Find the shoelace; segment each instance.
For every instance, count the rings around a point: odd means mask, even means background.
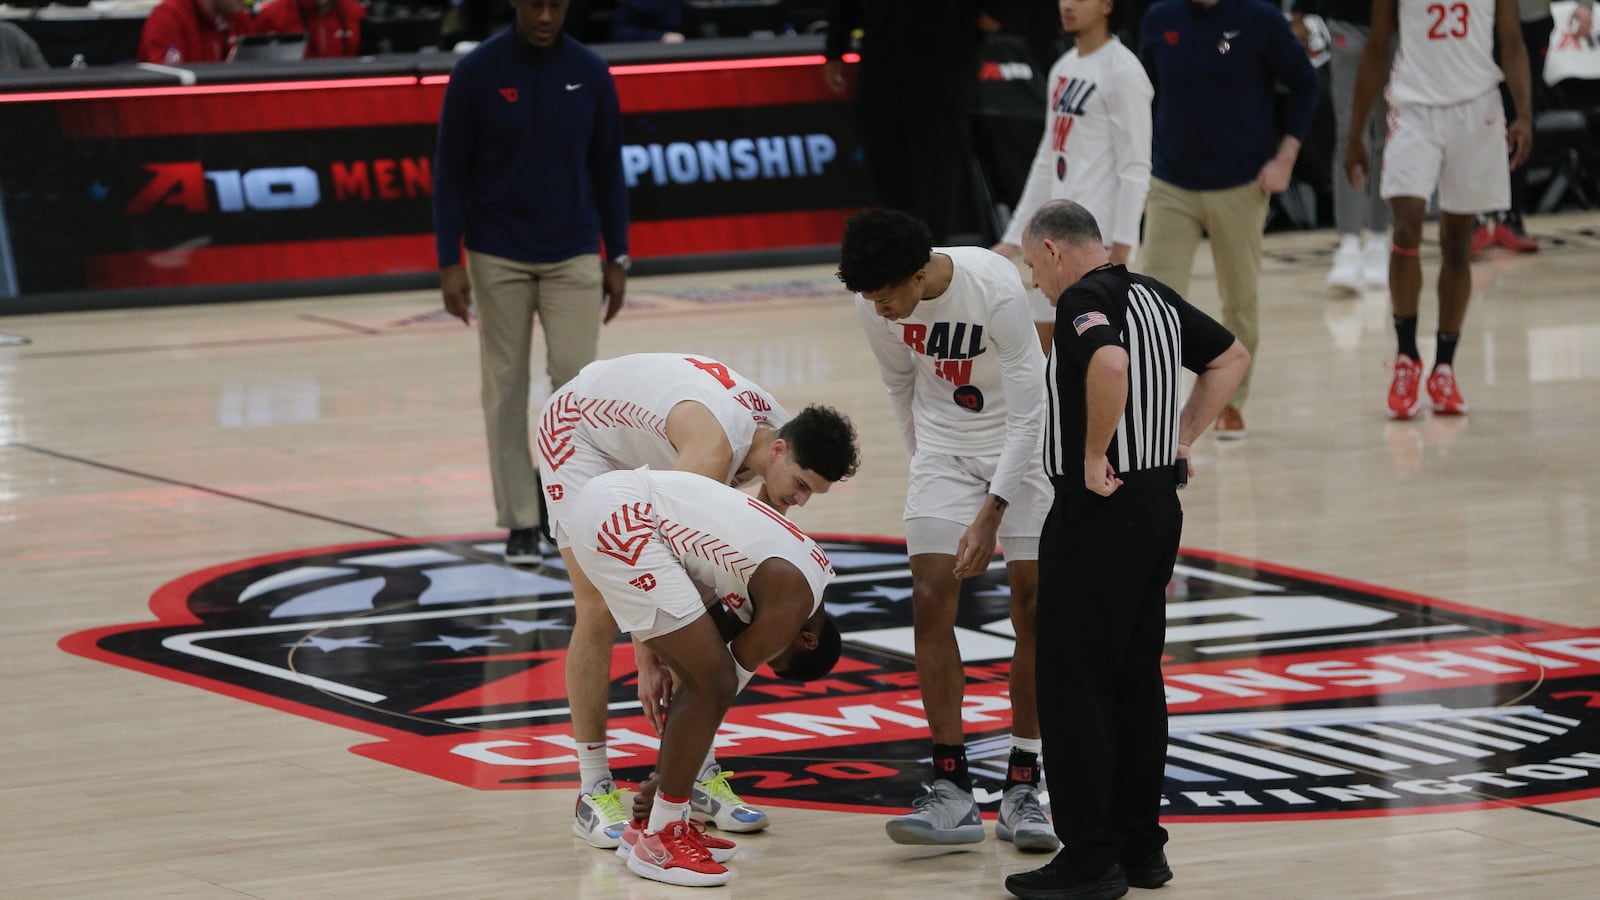
[[[1045,821],[1046,817],[1036,791],[1030,790],[1022,794],[1022,799],[1018,800],[1015,806],[1018,821]]]
[[[631,817],[623,808],[622,799],[623,789],[619,788],[608,793],[591,795],[593,801],[604,817],[608,826],[621,822],[625,822]]]
[[[679,821],[668,825],[659,835],[664,844],[670,843],[674,852],[696,862],[714,862],[709,849],[699,841],[695,824],[685,821]],[[704,827],[698,829],[703,831]]]
[[[948,799],[938,791],[936,787],[929,785],[926,792],[921,796],[913,800],[913,808],[919,810],[925,807],[943,800]]]
[[[1421,376],[1420,366],[1412,365],[1397,365],[1395,371],[1400,393],[1406,394],[1415,393]]]
[[[710,780],[702,782],[707,793],[712,797],[728,805],[739,806],[744,805],[744,800],[730,787],[729,778],[734,773],[726,772],[720,772]]]

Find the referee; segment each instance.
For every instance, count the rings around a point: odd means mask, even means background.
[[[1028,224],[1022,247],[1037,287],[1056,301],[1057,321],[1049,363],[1044,463],[1056,496],[1040,537],[1037,688],[1045,760],[1076,786],[1071,803],[1055,803],[1054,827],[1064,847],[1047,866],[1006,877],[1005,888],[1023,898],[1117,898],[1131,886],[1154,889],[1173,877],[1162,849],[1168,837],[1158,822],[1167,738],[1165,698],[1160,666],[1165,632],[1165,593],[1178,551],[1182,514],[1176,491],[1188,479],[1190,446],[1231,398],[1249,363],[1249,354],[1230,332],[1161,283],[1109,263],[1097,223],[1081,205],[1060,199],[1041,206]],[[1180,412],[1181,365],[1200,375]]]

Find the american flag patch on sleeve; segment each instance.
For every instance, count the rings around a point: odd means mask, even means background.
[[[1080,315],[1072,321],[1077,334],[1081,336],[1090,328],[1102,325],[1109,326],[1109,321],[1103,313],[1096,311]]]

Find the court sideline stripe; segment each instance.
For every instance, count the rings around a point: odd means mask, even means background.
[[[42,455],[150,481],[186,488],[226,499],[240,501],[269,509],[371,533],[394,539],[413,540],[412,536],[377,527],[284,505],[191,482],[124,467],[22,442],[7,441],[6,445]]]

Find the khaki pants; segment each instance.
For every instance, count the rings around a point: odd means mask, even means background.
[[[1255,356],[1258,338],[1258,285],[1262,259],[1263,233],[1270,199],[1255,182],[1224,190],[1188,191],[1157,179],[1152,179],[1146,214],[1145,241],[1140,253],[1139,271],[1162,282],[1187,298],[1194,255],[1203,233],[1209,235],[1222,311],[1222,323]],[[1240,410],[1244,407],[1254,366],[1253,361],[1229,404]]]
[[[603,296],[599,255],[588,254],[553,263],[524,263],[480,253],[467,253],[467,268],[479,317],[482,379],[481,393],[498,525],[509,530],[541,525],[536,465],[532,461],[529,425],[530,373],[533,328],[536,314],[545,329],[546,369],[554,388],[559,388],[596,357]]]

